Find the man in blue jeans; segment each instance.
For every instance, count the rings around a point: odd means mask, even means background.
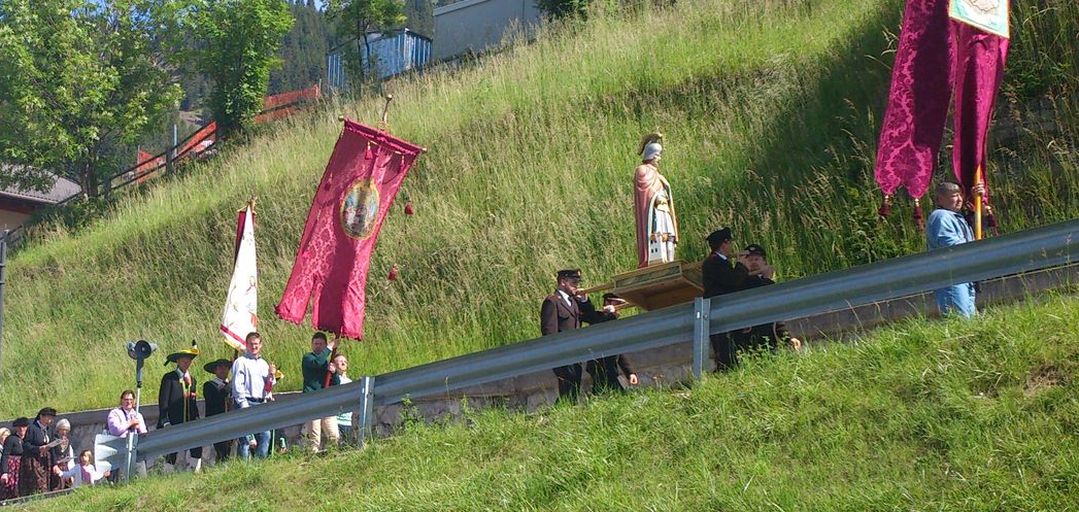
[[[970,225],[962,213],[964,198],[960,186],[954,183],[944,182],[936,187],[934,198],[936,208],[929,216],[926,227],[927,245],[930,251],[974,241],[974,236]],[[967,282],[935,290],[935,296],[939,311],[943,315],[955,314],[968,318],[976,315],[974,283]],[[980,185],[973,188],[973,193],[981,194],[984,189]]]
[[[238,410],[264,404],[271,396],[272,389],[276,382],[275,378],[276,366],[266,362],[261,356],[262,341],[258,332],[251,332],[246,336],[245,341],[247,350],[244,355],[236,359],[232,366],[232,393]],[[255,457],[266,458],[270,450],[270,431],[262,431],[239,438],[237,452],[239,457],[246,460],[250,458],[252,449],[255,450]]]

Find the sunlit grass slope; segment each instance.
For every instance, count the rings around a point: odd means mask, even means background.
[[[681,256],[691,260],[704,256],[702,237],[716,225],[734,224],[740,242],[764,242],[785,277],[804,275],[919,250],[922,244],[908,220],[875,221],[877,197],[868,179],[879,111],[889,74],[891,32],[898,23],[901,6],[892,0],[739,1],[699,0],[652,12],[594,18],[587,25],[560,30],[451,74],[435,73],[389,85],[396,98],[390,121],[394,133],[428,147],[398,198],[415,202],[416,216],[404,216],[398,203],[383,229],[368,285],[368,340],[345,348],[357,373],[377,373],[536,336],[537,303],[550,290],[556,268],[582,267],[591,283],[634,267],[631,177],[639,135],[658,128],[666,134],[665,172],[673,186],[682,235]],[[299,388],[298,365],[311,331],[279,322],[271,311],[286,281],[309,202],[340,128],[339,113],[373,122],[382,106],[378,100],[336,105],[279,127],[245,145],[228,148],[215,160],[121,202],[110,216],[78,232],[52,231],[18,253],[10,266],[4,337],[0,418],[30,413],[46,403],[64,409],[112,405],[119,389],[130,386],[132,371],[120,348],[123,341],[142,337],[157,342],[165,353],[199,339],[208,359],[228,355],[216,330],[230,269],[234,213],[249,196],[257,195],[262,324],[269,356],[286,371],[285,389]],[[999,206],[1010,230],[1067,217],[1075,212],[1075,173],[1074,145],[1076,129],[1071,123],[1048,141],[1028,134],[1032,150],[1010,161],[1040,168],[1039,182],[1024,172],[1001,173]],[[1050,26],[1038,50],[1066,47],[1073,22],[1056,20],[1077,7],[1061,0],[1029,17],[1029,24]],[[1027,199],[1032,183],[1058,185],[1043,189],[1034,208]],[[401,267],[401,279],[391,283],[384,276],[393,263]],[[146,379],[155,384],[164,368],[153,363]],[[1074,120],[1071,103],[1062,102],[1057,115]],[[1030,74],[1045,68],[1032,49]]]
[[[512,510],[801,511],[1074,510],[1079,493],[1079,403],[1076,399],[1079,353],[1074,327],[1079,321],[1079,299],[1059,296],[993,311],[975,321],[907,321],[851,343],[815,346],[809,354],[754,360],[735,373],[712,377],[687,390],[653,390],[527,415],[495,411],[472,412],[465,424],[410,426],[393,438],[378,440],[364,452],[348,451],[318,458],[285,456],[259,465],[236,463],[195,476],[154,477],[123,488],[80,490],[74,495],[36,505],[29,510],[291,510],[315,508],[319,510]]]

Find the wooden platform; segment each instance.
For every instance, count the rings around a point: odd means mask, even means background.
[[[613,292],[640,308],[646,310],[652,310],[692,301],[694,297],[701,296],[703,292],[703,282],[700,262],[689,263],[675,261],[673,262],[654,265],[617,275],[613,277]]]

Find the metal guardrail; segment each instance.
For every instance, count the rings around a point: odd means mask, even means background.
[[[660,347],[692,340],[694,345],[693,375],[701,376],[710,334],[832,311],[905,296],[950,285],[1069,264],[1079,261],[1079,219],[941,250],[909,256],[746,291],[672,307],[628,318],[384,374],[312,393],[288,403],[262,405],[144,434],[137,445],[137,461],[262,431],[285,427],[349,410],[360,410],[360,441],[371,426],[371,412],[375,406],[447,392],[599,357]]]

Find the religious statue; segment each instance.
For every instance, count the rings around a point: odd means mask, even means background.
[[[642,138],[639,151],[643,162],[635,169],[635,208],[638,269],[654,264],[675,261],[675,247],[678,241],[677,220],[669,182],[658,170],[658,164],[661,158],[662,148],[662,135],[658,133],[651,133]]]

